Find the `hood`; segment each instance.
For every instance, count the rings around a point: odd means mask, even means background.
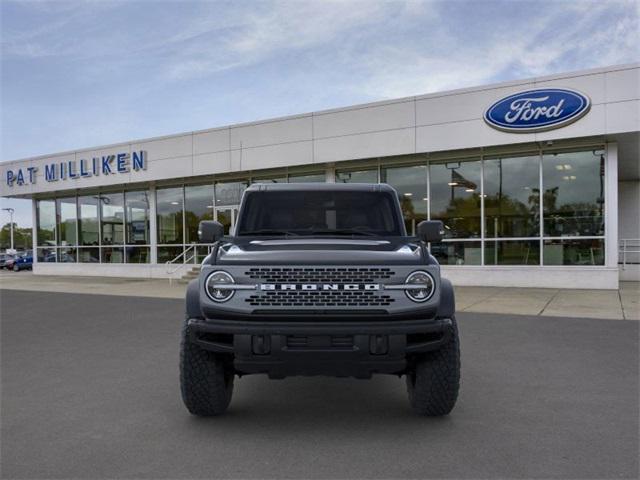
[[[424,263],[422,250],[418,244],[405,237],[395,237],[370,239],[330,238],[290,238],[270,239],[250,237],[246,239],[235,237],[223,242],[218,250],[216,264],[221,265],[356,265],[412,265]]]

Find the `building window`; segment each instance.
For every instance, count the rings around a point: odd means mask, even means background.
[[[448,241],[439,243],[432,243],[430,251],[437,259],[440,264],[445,265],[481,265],[482,253],[481,241]]]
[[[47,246],[51,247],[56,245],[56,205],[54,200],[39,200],[37,203],[37,245],[42,246]]]
[[[539,240],[485,240],[485,265],[540,265],[540,244]]]
[[[585,236],[604,236],[604,180],[605,160],[603,151],[582,151],[565,153],[544,153],[543,158],[543,201],[544,233],[545,237]]]
[[[99,228],[98,205],[98,201],[99,197],[95,196],[82,196],[78,198],[79,222],[79,245],[84,246],[99,246]]]
[[[484,196],[485,234],[487,238],[520,237],[540,237],[540,158],[538,154],[530,156],[484,159]]]
[[[419,222],[427,219],[428,213],[427,165],[415,165],[413,166],[384,168],[381,172],[382,182],[390,185],[396,189],[405,221],[406,230],[409,235],[414,235],[416,226]]]
[[[431,211],[430,215],[432,220],[440,220],[445,224],[445,238],[479,238],[481,234],[481,163],[479,159],[470,161],[457,161],[445,163],[430,164],[430,205]]]
[[[149,192],[145,191],[129,191],[125,193],[125,209],[126,231],[126,245],[147,245],[150,243],[149,230],[150,228]]]
[[[101,215],[101,231],[102,245],[120,245],[124,244],[124,197],[123,193],[113,193],[109,194],[100,195]]]
[[[77,214],[76,197],[71,197],[69,198],[61,198],[56,200],[57,214],[58,220],[57,224],[58,228],[58,246],[73,246],[77,245]]]
[[[370,169],[366,170],[336,171],[336,183],[378,183],[378,173],[377,169]]]
[[[244,191],[248,186],[248,181],[241,181],[239,182],[219,182],[215,184],[215,206],[222,206],[239,205]]]
[[[200,221],[213,220],[214,212],[213,197],[214,193],[214,189],[212,185],[201,185],[197,186],[185,186],[185,231],[186,235],[185,244],[198,243],[198,237],[197,232]]]
[[[257,176],[251,178],[251,184],[258,183],[266,183],[264,184],[273,183],[287,183],[287,178],[285,174],[280,176],[277,175],[273,176]]]
[[[566,238],[562,239],[545,240],[543,248],[543,257],[544,265],[604,265],[604,239],[593,239]]]
[[[296,174],[288,176],[288,183],[322,183],[326,181],[326,176],[325,172],[318,172],[316,173]]]
[[[183,244],[183,187],[161,188],[156,191],[157,205],[157,230],[158,244]]]

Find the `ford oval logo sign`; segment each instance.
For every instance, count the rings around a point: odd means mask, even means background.
[[[484,117],[485,121],[492,127],[503,131],[527,133],[559,128],[577,120],[587,113],[591,104],[590,99],[585,95],[575,90],[563,89],[536,89],[522,92],[506,97],[498,101],[486,110]]]

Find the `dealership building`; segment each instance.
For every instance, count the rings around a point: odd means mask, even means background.
[[[414,233],[417,223],[428,218],[444,221],[446,232],[444,243],[430,246],[447,276],[457,285],[593,288],[617,288],[619,280],[640,280],[640,95],[640,63],[541,77],[309,113],[35,157],[0,164],[0,196],[33,199],[34,272],[38,274],[149,277],[178,277],[207,254],[208,245],[196,245],[198,221],[216,218],[232,233],[243,191],[252,182],[385,182],[397,189],[408,233]]]

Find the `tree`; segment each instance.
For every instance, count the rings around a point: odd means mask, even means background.
[[[32,232],[31,228],[20,228],[14,221],[14,248],[17,250],[28,250],[32,248]],[[8,221],[0,230],[0,250],[5,250],[10,248],[10,235],[11,225]]]

